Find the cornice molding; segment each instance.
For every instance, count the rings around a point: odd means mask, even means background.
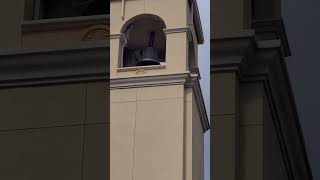
[[[189,0],[190,4],[191,4],[195,5],[193,6],[195,15],[194,19],[195,21],[195,27],[196,31],[197,39],[199,43],[199,44],[203,44],[204,42],[204,38],[202,26],[199,10],[197,1],[195,0]]]
[[[204,102],[200,84],[199,80],[199,76],[197,74],[193,74],[190,78],[191,79],[187,82],[186,87],[192,88],[194,97],[195,99],[196,106],[199,113],[201,124],[202,124],[203,132],[205,132],[210,129],[210,125]]]
[[[180,28],[168,28],[163,30],[165,34],[179,33],[188,32],[190,31],[190,28],[188,27],[182,27]]]
[[[145,75],[138,77],[121,78],[111,79],[110,82],[110,89],[118,89],[135,88],[151,86],[168,85],[181,84],[185,84],[190,77],[189,73],[181,73],[177,74],[163,74]]]
[[[254,38],[255,34],[255,31],[251,29],[246,29],[248,30],[239,31],[241,32],[224,33],[214,33],[212,38],[210,39],[213,40],[215,43],[215,41],[228,40],[241,39]]]
[[[254,31],[250,30],[243,31],[243,32],[228,34],[216,34],[211,40],[211,45],[216,48],[211,48],[210,53],[211,53],[211,57],[215,57],[211,59],[211,65],[213,65],[217,62],[218,62],[222,59],[233,57],[247,57],[252,55],[256,46],[255,36]]]
[[[53,49],[29,50],[22,50],[6,52],[0,52],[0,87],[6,87],[31,85],[62,82],[69,82],[91,80],[109,80],[109,46],[104,42],[99,43],[97,42],[87,42],[82,44],[75,48]]]
[[[109,25],[109,20],[110,16],[108,15],[94,15],[92,16],[69,17],[63,18],[47,19],[33,20],[23,21],[21,26],[22,30],[23,33],[41,31],[46,31],[57,30],[64,29],[62,30],[73,28],[86,27],[99,24],[106,25],[110,26]]]
[[[285,57],[287,57],[291,55],[291,52],[288,40],[284,23],[282,19],[283,18],[278,18],[274,19],[264,19],[252,22],[252,26],[255,30],[257,35],[257,39],[260,40],[268,40],[279,39],[281,42],[281,47]]]
[[[122,35],[121,33],[117,34],[110,34],[110,39],[120,39]]]
[[[139,88],[144,87],[160,86],[173,85],[183,85],[188,88],[192,88],[193,93],[199,114],[202,126],[205,133],[210,127],[208,118],[204,103],[200,85],[198,75],[194,74],[191,74],[188,72],[184,73],[170,74],[148,75],[137,77],[124,78],[110,79],[110,90],[117,89]]]
[[[188,33],[188,36],[191,32],[190,31],[190,27],[182,27],[178,28],[168,28],[163,30],[165,34],[183,33]],[[121,38],[122,34],[120,33],[112,33],[114,34],[110,34],[110,39],[117,39]]]

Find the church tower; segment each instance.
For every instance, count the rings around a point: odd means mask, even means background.
[[[203,134],[209,127],[208,120],[199,83],[200,75],[198,69],[197,46],[203,42],[203,35],[196,0],[111,0],[110,5],[111,14],[110,23],[110,104],[110,180],[203,180],[203,160]]]

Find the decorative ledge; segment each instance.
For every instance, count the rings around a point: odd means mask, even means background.
[[[257,35],[256,38],[259,40],[267,40],[280,39],[281,43],[281,47],[283,52],[284,52],[285,57],[287,57],[291,55],[291,52],[288,40],[284,23],[282,19],[280,18],[276,18],[278,19],[265,19],[257,21],[252,22],[252,26],[255,30]]]
[[[125,72],[134,71],[145,70],[160,69],[165,69],[166,67],[166,65],[154,65],[150,66],[139,66],[131,67],[117,68],[117,72]]]
[[[189,32],[190,30],[190,28],[188,27],[183,27],[181,28],[171,28],[165,29],[163,30],[165,34],[178,33],[185,32]]]
[[[109,21],[110,17],[109,15],[96,15],[92,16],[88,16],[72,17],[61,18],[49,19],[33,20],[23,21],[22,24],[22,32],[44,31],[51,30],[68,29],[73,28],[82,27],[100,24],[105,24],[109,25]]]
[[[110,80],[110,90],[117,89],[137,88],[144,87],[160,86],[173,85],[183,85],[188,88],[192,88],[195,100],[199,113],[203,130],[205,133],[210,127],[208,118],[204,103],[199,80],[199,76],[194,74],[190,74],[190,72],[183,73],[171,74],[166,74],[148,75],[139,77],[119,78]]]
[[[81,81],[100,79],[109,80],[109,48],[107,44],[94,42],[95,43],[84,43],[78,47],[63,49],[59,49],[25,50],[0,52],[0,87],[6,87],[19,86],[49,83]]]
[[[219,40],[239,39],[254,38],[255,34],[255,31],[251,29],[247,30],[244,30],[240,32],[226,33],[214,33],[213,37],[210,38],[214,40],[214,41]]]
[[[180,74],[158,74],[148,75],[137,77],[119,78],[111,79],[110,82],[110,88],[113,89],[134,88],[151,86],[166,85],[181,84],[185,84],[188,79],[189,77],[190,79],[190,74],[188,73],[182,73]]]
[[[190,27],[180,27],[176,28],[168,28],[163,30],[165,34],[181,33],[186,33],[190,34]],[[112,33],[114,34],[110,34],[111,39],[116,39],[121,37],[121,33]]]

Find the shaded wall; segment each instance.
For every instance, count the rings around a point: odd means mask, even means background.
[[[5,89],[0,89],[0,107],[1,111],[0,132],[0,140],[1,144],[0,155],[0,179],[16,180],[31,179],[37,180],[44,179],[52,180],[61,179],[77,180],[82,179],[88,179],[103,180],[107,179],[107,143],[108,138],[107,133],[108,120],[106,86],[106,82],[84,82],[75,84],[64,84],[45,86],[21,87]]]

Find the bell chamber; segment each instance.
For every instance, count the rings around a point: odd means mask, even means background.
[[[124,39],[122,46],[123,52],[122,57],[122,67],[144,66],[159,65],[163,64],[165,62],[166,40],[163,30],[165,27],[164,23],[160,20],[156,18],[152,15],[146,15],[136,19],[128,25],[122,33]]]
[[[136,66],[140,66],[155,65],[160,65],[160,60],[159,62],[158,54],[157,50],[153,47],[154,41],[154,37],[155,33],[153,32],[150,33],[149,42],[149,46],[143,49],[142,52],[142,56],[140,60],[136,63]]]

